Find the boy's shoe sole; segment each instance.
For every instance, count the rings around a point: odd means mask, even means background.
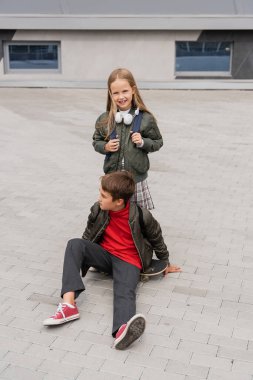
[[[66,318],[58,319],[49,318],[44,321],[43,324],[45,326],[53,326],[60,325],[79,318],[79,314],[79,313]]]
[[[142,335],[145,329],[146,324],[146,320],[144,316],[141,314],[136,314],[128,321],[125,329],[123,332],[119,337],[115,339],[114,346],[115,349],[123,350],[127,348],[128,347]]]

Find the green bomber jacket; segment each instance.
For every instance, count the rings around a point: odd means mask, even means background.
[[[103,125],[103,120],[108,117],[108,112],[105,112],[97,118],[95,129],[93,136],[93,148],[98,152],[105,155],[105,159],[103,168],[105,174],[117,171],[122,169],[122,161],[124,158],[124,169],[131,172],[136,182],[140,182],[147,178],[147,173],[150,166],[148,155],[149,153],[157,151],[163,146],[163,139],[156,122],[153,116],[147,112],[143,112],[140,129],[140,132],[144,143],[142,147],[138,148],[131,140],[131,134],[132,124],[126,126],[123,122],[115,124],[116,133],[120,141],[120,149],[116,152],[106,154],[104,147],[109,140],[108,133],[108,129],[107,125]],[[134,115],[134,109],[131,109],[130,113]]]

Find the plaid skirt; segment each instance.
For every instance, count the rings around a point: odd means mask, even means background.
[[[148,186],[146,178],[145,180],[140,182],[136,183],[135,188],[135,192],[131,198],[131,201],[136,203],[140,206],[149,210],[155,209],[154,208],[154,206],[150,192]]]

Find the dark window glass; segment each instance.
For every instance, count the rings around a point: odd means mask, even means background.
[[[182,41],[180,42],[176,42],[176,72],[230,72],[231,44],[231,42],[208,42]]]
[[[58,50],[58,44],[11,44],[8,46],[9,50],[9,69],[38,69],[42,70],[47,69],[59,69]]]

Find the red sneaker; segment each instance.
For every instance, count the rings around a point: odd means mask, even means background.
[[[137,314],[131,318],[127,323],[122,325],[117,332],[114,344],[114,348],[121,350],[125,349],[142,335],[145,329],[146,321],[145,317],[141,314]]]
[[[43,325],[46,326],[52,326],[62,324],[79,318],[79,312],[77,306],[64,303],[60,303],[55,314],[49,318],[45,320],[44,319]]]

